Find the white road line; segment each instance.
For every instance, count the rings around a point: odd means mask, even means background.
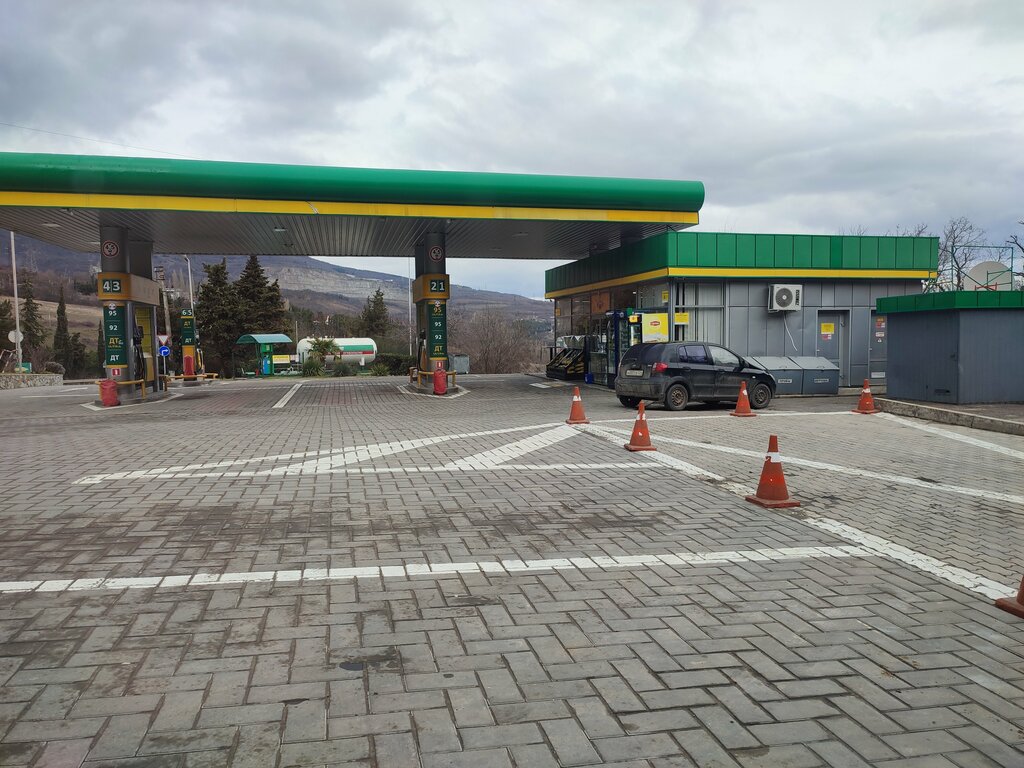
[[[977,447],[996,452],[1015,459],[1024,460],[1024,451],[1017,450],[1001,445],[947,430],[940,427],[922,423],[912,419],[903,418],[892,414],[883,413],[878,415],[881,418],[895,422],[899,424]]]
[[[856,543],[868,551],[911,566],[955,585],[963,587],[991,599],[1009,596],[1015,593],[1016,587],[1007,586],[884,539],[828,518],[804,519],[806,524]]]
[[[903,485],[938,492],[948,493],[1024,506],[1024,496],[933,482],[907,477],[887,474],[805,459],[784,455],[782,460],[785,464]],[[652,441],[678,445],[736,455],[763,459],[764,452],[737,448],[662,436],[652,436]],[[611,433],[628,437],[631,432],[606,428]]]
[[[336,454],[341,455],[361,450],[372,451],[376,448],[383,448],[395,445],[395,443],[381,443],[337,449],[255,457],[215,462],[173,466],[148,469],[89,475],[76,480],[73,484],[95,484],[110,480],[129,480],[157,478],[203,476],[199,474],[191,474],[196,470],[216,469],[258,462],[287,460]],[[441,436],[438,440],[455,440],[546,429],[563,425],[559,422],[553,422],[520,427],[505,428]],[[217,474],[205,476],[221,476]]]
[[[284,408],[297,391],[302,386],[303,382],[298,382],[291,387],[288,392],[281,397],[278,402],[271,407],[274,409]]]
[[[251,583],[272,583],[291,586],[300,583],[378,578],[440,577],[458,573],[486,573],[499,575],[556,570],[646,569],[652,567],[693,567],[750,562],[775,562],[822,558],[848,558],[869,556],[872,552],[865,547],[816,545],[805,547],[726,551],[684,552],[665,554],[645,554],[611,557],[603,556],[569,555],[537,560],[510,560],[437,563],[409,563],[402,565],[220,573],[140,577],[62,579],[0,582],[0,593],[18,593],[37,592],[54,593],[96,590],[113,590],[155,588],[172,588]]]
[[[443,470],[480,469],[492,468],[533,452],[550,446],[577,435],[577,431],[566,425],[561,425],[549,431],[527,437],[517,441],[480,453],[457,460],[443,466]]]

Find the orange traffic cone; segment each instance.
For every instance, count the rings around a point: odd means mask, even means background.
[[[579,387],[574,387],[572,402],[569,419],[565,420],[567,424],[589,424],[590,420],[586,418],[580,394]]]
[[[1024,618],[1024,579],[1022,579],[1021,586],[1016,598],[1000,598],[995,601],[995,606],[1020,618]]]
[[[800,506],[800,502],[790,499],[782,468],[781,458],[778,447],[778,441],[776,435],[770,435],[768,451],[764,463],[756,495],[745,497],[747,501],[769,508],[784,508]]]
[[[651,444],[649,431],[647,427],[647,421],[643,401],[638,406],[638,412],[637,416],[629,443],[624,445],[626,449],[633,452],[640,451],[653,451],[658,450]]]
[[[729,415],[741,417],[752,417],[756,415],[751,411],[747,390],[746,381],[740,383],[739,397],[735,409]]]
[[[870,388],[869,381],[865,378],[860,399],[857,408],[852,412],[862,414],[874,414],[882,411],[876,408]]]

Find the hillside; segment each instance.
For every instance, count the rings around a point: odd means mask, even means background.
[[[408,282],[407,277],[380,272],[352,269],[330,264],[305,256],[261,256],[260,261],[271,280],[278,280],[284,297],[293,305],[328,314],[357,314],[363,307],[367,297],[380,287],[391,314],[404,317],[408,310]],[[57,273],[69,281],[90,282],[90,270],[99,263],[96,255],[75,252],[18,235],[17,240],[19,270]],[[452,285],[452,301],[459,311],[469,314],[487,308],[497,308],[513,318],[527,318],[550,326],[552,319],[551,303],[516,295]],[[169,285],[188,293],[188,276],[184,259],[177,255],[154,255],[154,265],[164,265]],[[203,275],[202,264],[219,262],[222,257],[196,256],[191,258],[196,288]],[[227,256],[229,274],[234,280],[242,272],[247,256]],[[0,263],[0,292],[9,292],[10,275],[9,262]],[[96,298],[70,292],[67,297],[68,303],[91,304]],[[0,230],[0,242],[6,246],[8,239],[5,231]]]

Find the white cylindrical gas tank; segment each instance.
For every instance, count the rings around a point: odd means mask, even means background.
[[[335,338],[333,340],[340,351],[335,357],[336,362],[370,365],[375,359],[377,354],[377,346],[373,339],[367,338]],[[297,352],[300,362],[307,360],[312,344],[316,340],[310,336],[299,341],[297,347]]]

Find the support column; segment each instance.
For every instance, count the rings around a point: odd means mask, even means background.
[[[416,277],[413,287],[413,297],[417,307],[418,366],[422,370],[447,369],[448,363],[446,308],[450,293],[449,277],[446,271],[446,259],[445,236],[443,232],[426,233],[422,242],[416,245]]]

